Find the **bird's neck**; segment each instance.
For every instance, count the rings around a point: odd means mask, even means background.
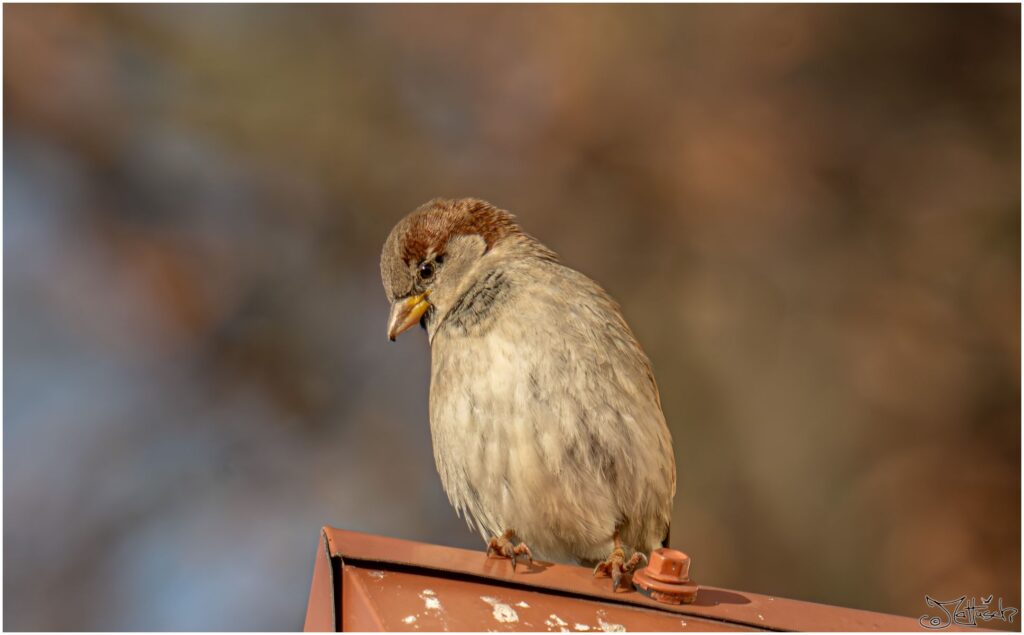
[[[516,234],[502,240],[480,258],[467,274],[449,306],[438,308],[427,322],[428,339],[432,343],[437,335],[442,332],[455,336],[479,336],[489,331],[494,322],[507,307],[516,294],[516,271],[529,260],[557,261],[556,255],[537,240],[525,234]]]

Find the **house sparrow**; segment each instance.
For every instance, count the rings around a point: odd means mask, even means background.
[[[432,358],[429,410],[434,456],[443,487],[456,510],[487,542],[487,553],[510,558],[515,571],[517,557],[596,565],[595,572],[612,576],[613,591],[650,551],[667,542],[676,477],[672,445],[649,361],[625,321],[617,304],[590,278],[560,263],[553,252],[519,228],[513,215],[480,199],[432,200],[402,219],[389,234],[380,257],[383,283],[391,308],[387,329],[390,340],[419,323],[427,332]]]

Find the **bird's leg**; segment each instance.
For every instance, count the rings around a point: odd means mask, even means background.
[[[514,530],[507,530],[500,536],[491,538],[488,543],[487,548],[487,555],[489,556],[493,553],[500,557],[510,558],[513,571],[515,571],[518,556],[523,556],[532,567],[533,561],[531,550],[522,542],[517,545],[513,545],[512,539],[515,535]]]
[[[614,549],[605,561],[598,564],[593,571],[595,577],[600,574],[612,576],[612,591],[615,592],[620,588],[623,576],[632,573],[642,561],[646,563],[647,559],[645,555],[638,551],[633,553],[632,557],[627,562],[618,530],[616,530],[613,537],[614,543]]]

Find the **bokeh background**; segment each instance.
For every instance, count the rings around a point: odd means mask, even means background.
[[[8,629],[293,629],[300,628],[321,524],[456,546],[481,547],[449,507],[433,466],[427,421],[429,348],[418,329],[389,344],[377,256],[388,230],[401,216],[432,196],[479,196],[517,213],[526,228],[615,295],[653,361],[676,446],[680,482],[672,532],[674,545],[691,553],[701,583],[916,616],[925,612],[924,596],[995,595],[1020,608],[1020,173],[1020,6],[4,6],[4,626]]]

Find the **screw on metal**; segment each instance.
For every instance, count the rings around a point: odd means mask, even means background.
[[[680,551],[667,548],[659,548],[652,552],[647,566],[633,575],[633,582],[639,592],[663,603],[672,604],[690,603],[695,600],[699,586],[689,578],[690,556]]]

